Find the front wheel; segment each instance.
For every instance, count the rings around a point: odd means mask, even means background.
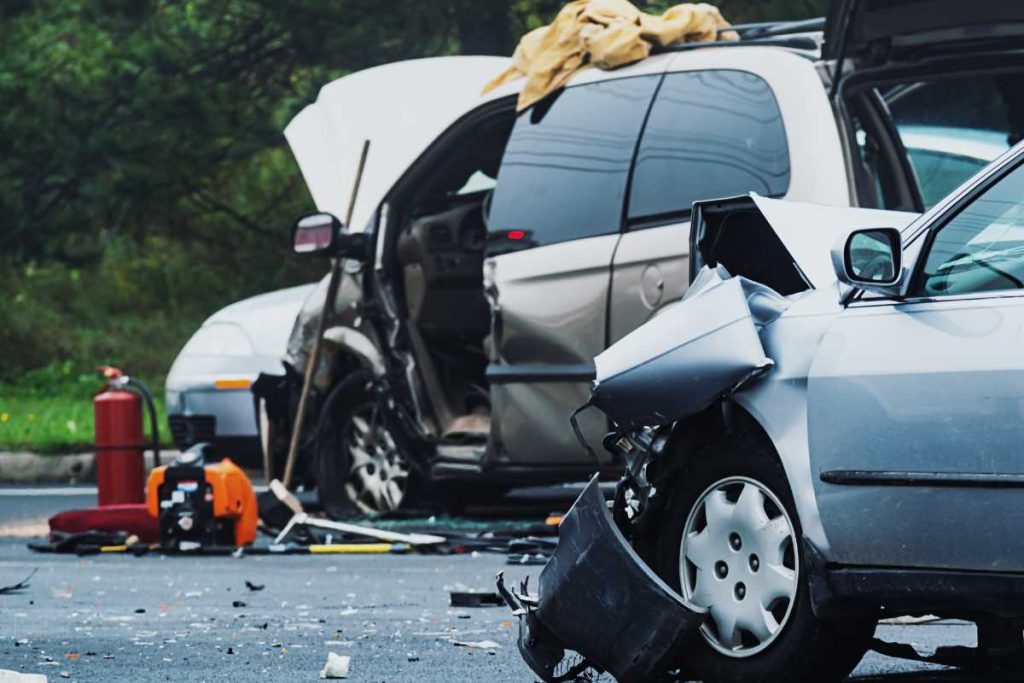
[[[325,404],[320,426],[317,453],[318,497],[326,513],[335,520],[359,514],[377,516],[394,512],[401,508],[409,493],[411,474],[407,460],[387,426],[379,400],[372,390],[372,377],[368,372],[358,371],[347,377],[332,391]]]
[[[854,668],[867,649],[875,623],[861,619],[844,622],[818,620],[812,611],[809,598],[807,563],[801,552],[801,529],[786,476],[771,451],[757,442],[729,438],[708,447],[691,461],[671,494],[657,548],[658,573],[693,603],[708,610],[708,617],[698,634],[679,654],[680,663],[698,678],[708,682],[840,681]]]

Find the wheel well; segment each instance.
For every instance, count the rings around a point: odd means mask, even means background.
[[[344,380],[351,372],[362,369],[373,370],[357,354],[342,348],[337,351],[332,357],[330,362],[328,374],[329,380],[328,385],[329,387],[325,394],[329,394],[335,385]]]
[[[758,421],[742,406],[732,401],[722,399],[700,413],[677,422],[673,425],[665,451],[671,455],[667,463],[670,471],[676,471],[682,468],[708,446],[726,437],[739,437],[763,445],[775,458],[778,463],[782,463],[781,458],[770,437]]]

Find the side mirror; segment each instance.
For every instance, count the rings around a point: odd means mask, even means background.
[[[339,219],[329,213],[319,212],[306,215],[299,219],[292,228],[292,248],[294,253],[301,255],[344,257],[362,260],[365,254],[365,236],[359,233],[349,233]]]
[[[894,228],[870,228],[851,232],[832,252],[832,260],[838,279],[842,282],[865,290],[887,295],[897,294],[903,276],[902,255],[902,244],[900,231]]]

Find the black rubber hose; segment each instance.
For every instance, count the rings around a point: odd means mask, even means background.
[[[154,464],[154,468],[160,466],[159,432],[157,415],[154,402],[151,393],[146,385],[142,381],[132,377],[127,377],[127,385],[135,390],[143,399],[146,405],[150,424],[150,434],[152,445]]]

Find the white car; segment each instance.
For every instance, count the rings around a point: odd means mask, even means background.
[[[289,288],[248,298],[225,307],[206,320],[180,351],[172,365],[166,380],[166,402],[171,431],[176,447],[182,450],[201,442],[211,443],[217,456],[227,456],[238,463],[253,467],[262,466],[262,453],[251,385],[260,373],[280,373],[283,354],[297,314],[315,286],[311,284]]]

